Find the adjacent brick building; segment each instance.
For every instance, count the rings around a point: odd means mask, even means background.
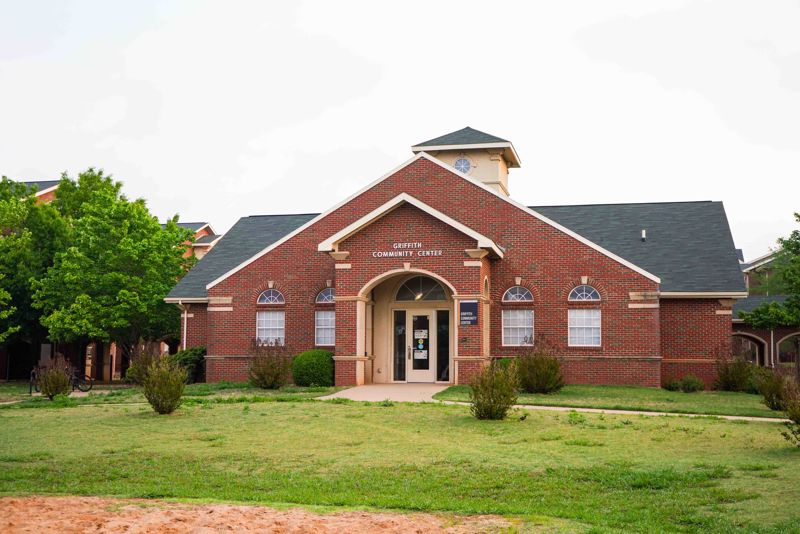
[[[337,385],[395,382],[464,383],[492,358],[517,356],[535,341],[545,340],[562,358],[568,383],[657,385],[690,372],[712,383],[716,356],[730,351],[732,308],[736,299],[747,296],[724,209],[720,202],[704,202],[527,207],[508,197],[508,172],[521,162],[511,142],[468,128],[413,146],[415,157],[322,214],[244,216],[171,292],[167,299],[182,308],[182,345],[207,347],[207,380],[244,380],[249,362],[248,350],[254,340],[284,343],[297,351],[321,346],[334,352]]]

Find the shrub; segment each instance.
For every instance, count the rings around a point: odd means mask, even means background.
[[[790,389],[791,385],[787,379],[779,373],[769,369],[765,369],[766,373],[761,375],[758,385],[758,391],[763,397],[763,402],[770,410],[781,411],[785,409],[787,397],[790,393]]]
[[[676,379],[673,378],[668,380],[664,383],[663,388],[669,391],[680,391],[680,380]]]
[[[302,353],[295,357],[291,367],[294,383],[299,386],[319,386],[328,387],[333,385],[334,381],[334,369],[333,356],[331,352],[320,349],[314,349]]]
[[[705,389],[705,383],[699,378],[692,374],[688,374],[680,380],[680,390],[685,393],[689,393],[694,392],[701,391]]]
[[[786,380],[784,391],[784,411],[789,421],[784,424],[786,428],[782,433],[786,440],[792,444],[800,447],[800,389],[794,380]]]
[[[57,355],[48,362],[37,369],[37,379],[41,394],[51,400],[58,395],[70,395],[72,388],[72,381],[73,369],[67,360],[62,355]]]
[[[265,343],[254,340],[251,345],[250,352],[252,358],[248,374],[251,384],[262,389],[277,389],[288,383],[292,362],[292,358],[285,346],[278,343],[269,342]]]
[[[543,342],[539,342],[517,358],[517,370],[520,387],[526,393],[542,393],[547,394],[559,391],[564,385],[564,381],[560,363],[552,348]]]
[[[142,349],[137,351],[132,355],[130,364],[125,375],[125,381],[135,385],[143,385],[149,369],[153,362],[161,358],[161,355],[153,350]]]
[[[753,374],[753,370],[756,366],[744,360],[736,358],[730,359],[720,356],[717,360],[717,379],[715,383],[715,389],[726,391],[745,392],[750,391],[753,383],[752,378]]]
[[[203,346],[179,351],[173,355],[169,356],[169,361],[186,369],[188,378],[188,383],[192,383],[205,382],[205,360],[206,350]]]
[[[156,412],[160,414],[168,414],[174,412],[180,404],[187,378],[187,373],[186,369],[172,362],[166,357],[156,357],[148,368],[143,383],[145,397]]]
[[[474,377],[471,383],[470,399],[471,407],[471,412],[477,419],[486,420],[501,420],[505,418],[512,407],[517,401],[519,384],[516,365],[499,365],[493,362]]]

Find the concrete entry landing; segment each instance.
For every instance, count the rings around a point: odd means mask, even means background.
[[[399,402],[434,402],[433,395],[445,389],[450,385],[428,384],[415,384],[378,384],[364,385],[346,389],[324,397],[318,397],[322,400],[340,398],[358,401],[378,402],[388,400]]]

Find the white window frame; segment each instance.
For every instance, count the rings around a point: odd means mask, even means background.
[[[502,331],[501,332],[502,346],[507,347],[514,347],[529,346],[533,345],[535,334],[535,321],[534,310],[529,308],[509,308],[502,310],[501,327]],[[529,343],[522,342],[518,343],[506,343],[506,333],[507,329],[513,329],[518,330],[530,328],[531,335]],[[520,313],[527,313],[530,317],[530,326],[526,325],[507,325],[507,317],[509,317],[513,314],[518,314]]]
[[[572,289],[568,297],[568,301],[573,302],[599,302],[601,298],[599,291],[595,288],[587,284],[582,284]]]
[[[315,311],[314,319],[315,325],[315,346],[335,346],[335,310],[331,309],[320,309]],[[330,332],[331,336],[330,342],[325,341],[321,343],[320,332]],[[332,320],[331,324],[320,324],[320,315],[325,316],[331,316]]]
[[[507,289],[504,293],[502,298],[502,302],[531,302],[534,300],[531,292],[527,287],[516,285]]]
[[[597,308],[573,308],[568,310],[568,346],[573,347],[602,347],[602,311]],[[573,329],[584,331],[588,330],[592,331],[596,329],[598,333],[597,339],[597,343],[573,343],[573,338],[572,333]],[[583,315],[587,312],[596,312],[597,325],[589,325],[583,324],[577,325],[573,325],[573,313]],[[587,317],[575,317],[576,320],[580,319],[586,321]],[[588,339],[595,338],[589,334]],[[584,341],[588,336],[583,336]],[[587,318],[592,320],[595,318]]]
[[[256,313],[256,338],[259,344],[273,343],[277,343],[281,345],[285,344],[285,310],[258,310]],[[262,336],[262,331],[266,334],[272,333],[270,331],[278,332],[281,335],[275,336]],[[271,317],[275,318],[275,322],[271,324],[267,320]],[[264,326],[262,326],[262,318],[264,321]]]

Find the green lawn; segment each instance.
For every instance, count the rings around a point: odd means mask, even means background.
[[[518,404],[554,406],[670,412],[677,413],[749,416],[764,417],[778,417],[781,415],[770,410],[761,402],[761,396],[744,393],[709,391],[691,393],[673,392],[662,389],[631,386],[604,386],[570,385],[564,387],[560,392],[553,394],[520,394]],[[433,397],[439,400],[456,401],[469,401],[469,386],[453,386]]]
[[[29,387],[28,382],[13,381],[11,382],[0,382],[0,402],[8,402],[22,399],[28,397]]]
[[[0,494],[67,494],[243,502],[268,504],[418,510],[470,514],[494,513],[524,518],[531,529],[540,524],[571,531],[614,532],[800,532],[800,449],[790,447],[780,435],[781,424],[762,422],[734,422],[709,418],[656,417],[544,412],[515,413],[507,422],[476,421],[465,407],[456,405],[331,402],[314,401],[302,397],[320,393],[297,390],[274,395],[275,402],[242,394],[198,396],[171,416],[157,416],[144,404],[111,404],[56,408],[0,409]]]

